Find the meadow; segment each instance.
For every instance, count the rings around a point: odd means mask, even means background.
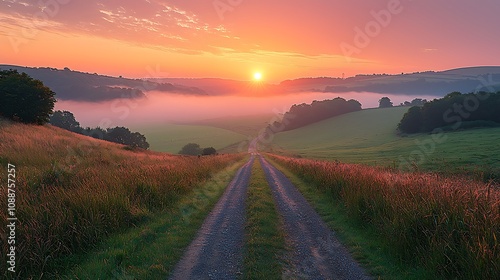
[[[151,125],[135,128],[146,136],[147,140],[150,144],[150,149],[154,151],[172,153],[176,154],[181,150],[183,146],[189,143],[198,143],[202,148],[207,147],[214,147],[217,151],[247,139],[244,135],[222,128],[214,127],[206,125],[184,125],[164,124],[162,125]]]
[[[378,237],[397,259],[405,263],[422,265],[426,270],[435,272],[444,279],[500,279],[500,244],[498,240],[500,233],[500,187],[492,182],[488,184],[463,177],[445,177],[433,174],[419,173],[400,173],[377,167],[304,159],[296,159],[273,155],[267,156],[315,187],[319,196],[330,196],[333,200],[332,209],[337,204],[341,204],[351,220],[356,221],[359,227],[376,231]]]
[[[2,187],[7,184],[7,164],[14,164],[16,168],[16,215],[18,219],[17,232],[17,276],[23,278],[38,277],[52,268],[53,261],[60,257],[89,251],[97,244],[109,235],[140,225],[158,213],[168,210],[177,201],[188,194],[198,185],[210,179],[213,174],[242,159],[242,155],[226,155],[197,158],[177,156],[141,150],[133,150],[126,147],[78,135],[50,126],[35,126],[15,124],[0,119],[0,180]],[[7,252],[6,226],[0,229],[0,247],[3,252]],[[7,201],[7,188],[1,188],[0,193],[0,200]],[[0,211],[2,220],[7,221],[7,211]],[[0,268],[6,272],[6,262],[1,262]]]
[[[500,177],[500,147],[497,143],[500,139],[500,128],[479,128],[446,132],[443,141],[435,142],[431,134],[418,134],[407,136],[398,136],[396,129],[397,125],[409,107],[395,107],[383,109],[368,109],[347,114],[326,120],[298,129],[277,134],[274,139],[272,151],[286,155],[329,160],[337,160],[348,163],[360,163],[388,167],[399,168],[402,162],[410,163],[415,170],[460,173],[469,173],[486,177],[492,176],[496,178]],[[424,157],[414,155],[421,152]]]
[[[196,125],[210,126],[224,129],[238,133],[247,136],[254,136],[258,134],[260,130],[266,127],[276,116],[272,114],[263,114],[259,115],[235,116],[228,117],[216,118],[197,121],[190,123]]]

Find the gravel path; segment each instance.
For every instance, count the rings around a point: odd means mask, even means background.
[[[245,202],[254,156],[251,156],[250,160],[238,171],[235,177],[227,187],[224,193],[204,222],[197,234],[195,238],[188,247],[179,262],[174,269],[170,279],[235,279],[242,273],[242,269],[244,238],[245,214]]]
[[[333,233],[301,194],[288,179],[285,175],[270,164],[260,155],[260,160],[270,186],[279,211],[284,223],[284,228],[286,235],[286,246],[291,249],[289,258],[290,263],[284,272],[284,279],[370,279],[361,267],[353,259],[345,248],[340,243]]]

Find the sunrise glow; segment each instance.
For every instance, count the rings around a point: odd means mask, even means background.
[[[253,79],[256,81],[260,81],[262,78],[262,74],[260,72],[256,72],[255,74],[254,72]]]
[[[128,77],[147,77],[151,76],[204,78],[211,77],[246,80],[248,76],[247,68],[265,64],[270,74],[264,78],[269,82],[279,82],[286,79],[313,76],[346,77],[362,73],[393,73],[448,69],[473,65],[495,65],[500,63],[497,54],[499,39],[483,34],[500,23],[494,8],[464,0],[459,0],[451,7],[447,1],[370,1],[356,2],[318,1],[313,4],[303,1],[274,1],[270,2],[250,1],[232,1],[221,9],[214,8],[213,1],[196,2],[175,0],[163,1],[58,1],[56,7],[43,7],[35,3],[13,0],[0,2],[0,60],[3,64],[64,68]],[[470,11],[482,15],[480,19],[465,21],[463,11]],[[476,44],[463,44],[464,37]],[[422,14],[426,20],[422,22]]]

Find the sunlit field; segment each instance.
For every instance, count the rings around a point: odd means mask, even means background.
[[[29,126],[0,120],[0,162],[3,167],[10,163],[16,165],[16,215],[18,219],[17,230],[17,259],[18,275],[23,278],[40,273],[50,267],[54,259],[70,254],[84,252],[92,249],[94,245],[112,233],[119,232],[145,221],[156,212],[168,210],[171,205],[181,197],[189,193],[193,188],[230,164],[241,159],[241,155],[230,155],[203,157],[184,157],[139,150],[131,150],[122,146],[81,136],[50,126]],[[5,225],[0,231],[0,246],[3,252],[7,252]],[[7,171],[4,167],[0,172],[2,186],[6,184]],[[0,200],[7,201],[6,187],[0,191]],[[4,221],[8,218],[5,210],[0,215]],[[2,262],[0,268],[6,272],[6,262]]]
[[[151,146],[150,149],[154,151],[167,152],[176,154],[181,150],[183,146],[189,143],[194,143],[198,144],[202,147],[213,147],[218,151],[229,146],[234,145],[246,139],[244,135],[228,130],[211,126],[191,125],[180,125],[164,124],[162,125],[157,125],[138,127],[138,130],[142,131],[147,138]]]
[[[477,128],[444,133],[443,141],[436,142],[431,134],[424,133],[400,136],[395,128],[409,107],[392,108],[363,110],[332,118],[301,128],[276,134],[273,143],[274,152],[295,156],[353,163],[359,163],[387,167],[418,170],[425,171],[461,174],[465,173],[486,180],[490,178],[500,178],[500,146],[497,144],[500,138],[500,128]]]
[[[466,178],[455,177],[451,178],[422,173],[401,173],[368,166],[302,159],[295,159],[279,156],[267,155],[272,159],[284,166],[307,182],[314,184],[323,195],[331,196],[344,206],[350,217],[362,225],[376,230],[383,241],[391,248],[394,254],[404,262],[422,265],[428,270],[436,272],[446,279],[500,279],[500,269],[500,190],[498,184],[477,182]]]

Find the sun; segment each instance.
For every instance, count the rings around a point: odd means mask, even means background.
[[[253,77],[255,81],[260,81],[262,78],[262,73],[258,72],[254,73]]]

